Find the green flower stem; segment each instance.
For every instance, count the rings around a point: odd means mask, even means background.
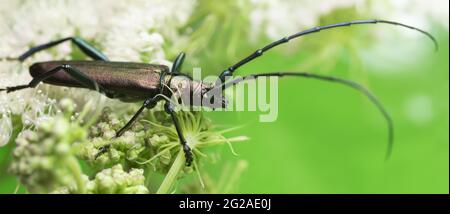
[[[70,170],[72,172],[76,182],[77,188],[77,193],[84,194],[82,193],[86,193],[85,183],[83,182],[82,173],[83,175],[81,168],[78,163],[77,159],[73,157],[70,157],[66,159],[66,163]]]
[[[176,180],[181,169],[184,167],[185,163],[185,157],[183,151],[180,150],[180,152],[178,152],[177,156],[170,169],[159,188],[156,193],[159,194],[168,194],[171,188]]]

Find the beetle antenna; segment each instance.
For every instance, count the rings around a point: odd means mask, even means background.
[[[228,88],[244,81],[253,80],[260,77],[269,77],[273,76],[280,77],[288,76],[310,78],[325,81],[331,82],[338,83],[348,86],[357,90],[365,95],[377,108],[381,113],[386,121],[388,126],[388,145],[385,158],[387,161],[390,157],[392,152],[394,139],[394,129],[393,122],[390,115],[386,110],[380,101],[367,89],[361,85],[353,81],[340,78],[336,77],[314,74],[305,72],[274,72],[276,73],[271,73],[255,74],[237,78],[230,81],[222,85],[217,87],[218,88],[222,87],[222,90]]]
[[[344,22],[333,24],[320,26],[308,29],[286,37],[269,44],[262,48],[257,50],[256,51],[225,70],[220,74],[219,79],[222,83],[225,82],[225,76],[233,75],[233,72],[238,69],[238,68],[259,57],[269,50],[284,43],[286,43],[293,39],[306,35],[318,32],[323,30],[341,27],[353,25],[366,24],[373,24],[382,23],[386,24],[399,26],[415,30],[425,35],[433,41],[435,48],[436,52],[439,48],[437,41],[430,33],[426,31],[412,26],[397,22],[384,20],[377,20],[373,19],[371,20],[359,20]]]

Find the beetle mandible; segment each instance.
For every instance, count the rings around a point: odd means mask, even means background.
[[[273,76],[284,77],[284,76],[309,78],[342,84],[353,88],[364,94],[379,110],[387,122],[388,126],[388,146],[386,158],[391,155],[394,135],[392,119],[383,106],[371,92],[361,85],[352,81],[335,77],[304,72],[285,72],[265,73],[249,75],[245,77],[228,80],[238,68],[259,57],[269,50],[296,38],[323,30],[353,25],[382,23],[404,27],[418,31],[424,34],[432,40],[437,51],[438,47],[436,39],[429,33],[418,28],[397,22],[392,21],[371,19],[373,20],[358,20],[320,26],[308,29],[283,38],[269,44],[258,50],[221,72],[216,83],[210,84],[192,79],[186,74],[180,72],[185,55],[182,51],[175,59],[171,68],[163,65],[127,62],[111,62],[105,55],[81,38],[75,37],[69,37],[33,47],[18,57],[7,57],[3,60],[17,60],[22,62],[37,52],[53,47],[66,41],[70,41],[94,61],[57,61],[37,62],[30,66],[29,70],[33,79],[29,84],[7,87],[0,90],[8,93],[19,90],[36,87],[40,82],[62,86],[87,88],[98,91],[110,98],[118,99],[125,102],[144,101],[142,105],[126,125],[116,132],[116,137],[121,136],[126,130],[130,128],[144,109],[151,109],[160,101],[165,101],[164,109],[171,117],[176,130],[183,150],[185,154],[186,165],[190,165],[193,159],[193,155],[180,127],[173,104],[163,97],[171,97],[175,91],[183,95],[198,96],[209,99],[220,98],[219,105],[215,105],[204,103],[193,103],[189,105],[199,105],[214,108],[221,108],[226,107],[225,98],[222,93],[227,88],[244,81],[251,77],[256,78]],[[107,151],[110,146],[103,146],[97,155],[101,155]],[[177,87],[181,84],[191,86],[182,88]],[[164,90],[166,86],[168,90]]]

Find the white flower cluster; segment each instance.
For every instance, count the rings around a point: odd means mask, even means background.
[[[112,2],[105,0],[90,1],[86,0],[59,1],[55,0],[22,1],[2,0],[0,7],[0,32],[2,36],[0,43],[0,56],[19,54],[31,44],[38,44],[47,42],[55,39],[69,36],[78,35],[88,40],[101,41],[102,46],[106,49],[105,53],[113,59],[127,59],[140,60],[137,54],[147,51],[152,51],[159,59],[164,59],[164,54],[161,47],[164,41],[161,33],[175,32],[175,28],[186,21],[195,5],[192,0],[182,2],[157,0],[146,1],[142,0],[132,1],[121,0]],[[69,45],[60,45],[57,52],[51,55],[47,53],[47,57],[35,58],[41,60],[57,57],[64,58],[71,51]]]
[[[96,174],[95,178],[87,183],[87,190],[89,193],[104,194],[110,194],[114,193],[119,194],[144,194],[148,193],[148,189],[145,187],[144,182],[145,178],[143,174],[145,170],[139,169],[132,169],[128,172],[124,171],[123,167],[120,165],[116,165],[111,168],[105,169],[100,172]]]

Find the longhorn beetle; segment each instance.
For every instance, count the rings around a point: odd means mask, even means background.
[[[354,20],[356,21],[343,22],[311,28],[283,38],[268,45],[256,51],[225,70],[220,74],[216,83],[210,84],[191,79],[188,75],[180,72],[186,54],[182,52],[177,56],[171,68],[163,65],[126,62],[111,62],[105,55],[82,39],[77,37],[69,37],[33,47],[18,57],[7,57],[3,60],[17,60],[21,62],[36,53],[67,41],[70,41],[94,61],[51,61],[34,63],[29,69],[30,73],[33,78],[28,84],[2,88],[1,91],[11,92],[36,86],[41,82],[62,86],[87,88],[98,91],[110,98],[114,98],[126,102],[144,101],[142,105],[124,127],[117,131],[116,137],[121,136],[137,119],[144,109],[151,109],[160,101],[165,100],[164,110],[170,115],[177,132],[186,160],[186,165],[190,165],[193,159],[191,150],[183,134],[172,103],[163,97],[171,97],[176,90],[180,93],[209,98],[220,97],[220,105],[207,105],[212,108],[222,108],[226,106],[223,90],[249,79],[244,77],[229,80],[237,69],[251,61],[261,56],[266,52],[273,48],[296,38],[323,30],[353,25],[382,23],[404,27],[418,31],[424,34],[432,40],[437,51],[438,47],[436,39],[429,33],[418,28],[397,22],[382,20]],[[342,84],[360,91],[377,107],[387,122],[388,128],[388,146],[386,158],[390,156],[393,144],[393,123],[390,116],[383,106],[373,94],[358,83],[348,80],[335,77],[303,72],[278,72],[276,73],[265,73],[246,76],[256,78],[273,76],[284,77],[284,76],[309,78]],[[105,153],[109,149],[109,145],[100,148],[98,155]],[[189,85],[189,89],[181,90],[176,86],[180,84]],[[199,104],[191,103],[191,107]],[[163,90],[166,86],[169,90]],[[199,105],[208,106],[204,103]]]

